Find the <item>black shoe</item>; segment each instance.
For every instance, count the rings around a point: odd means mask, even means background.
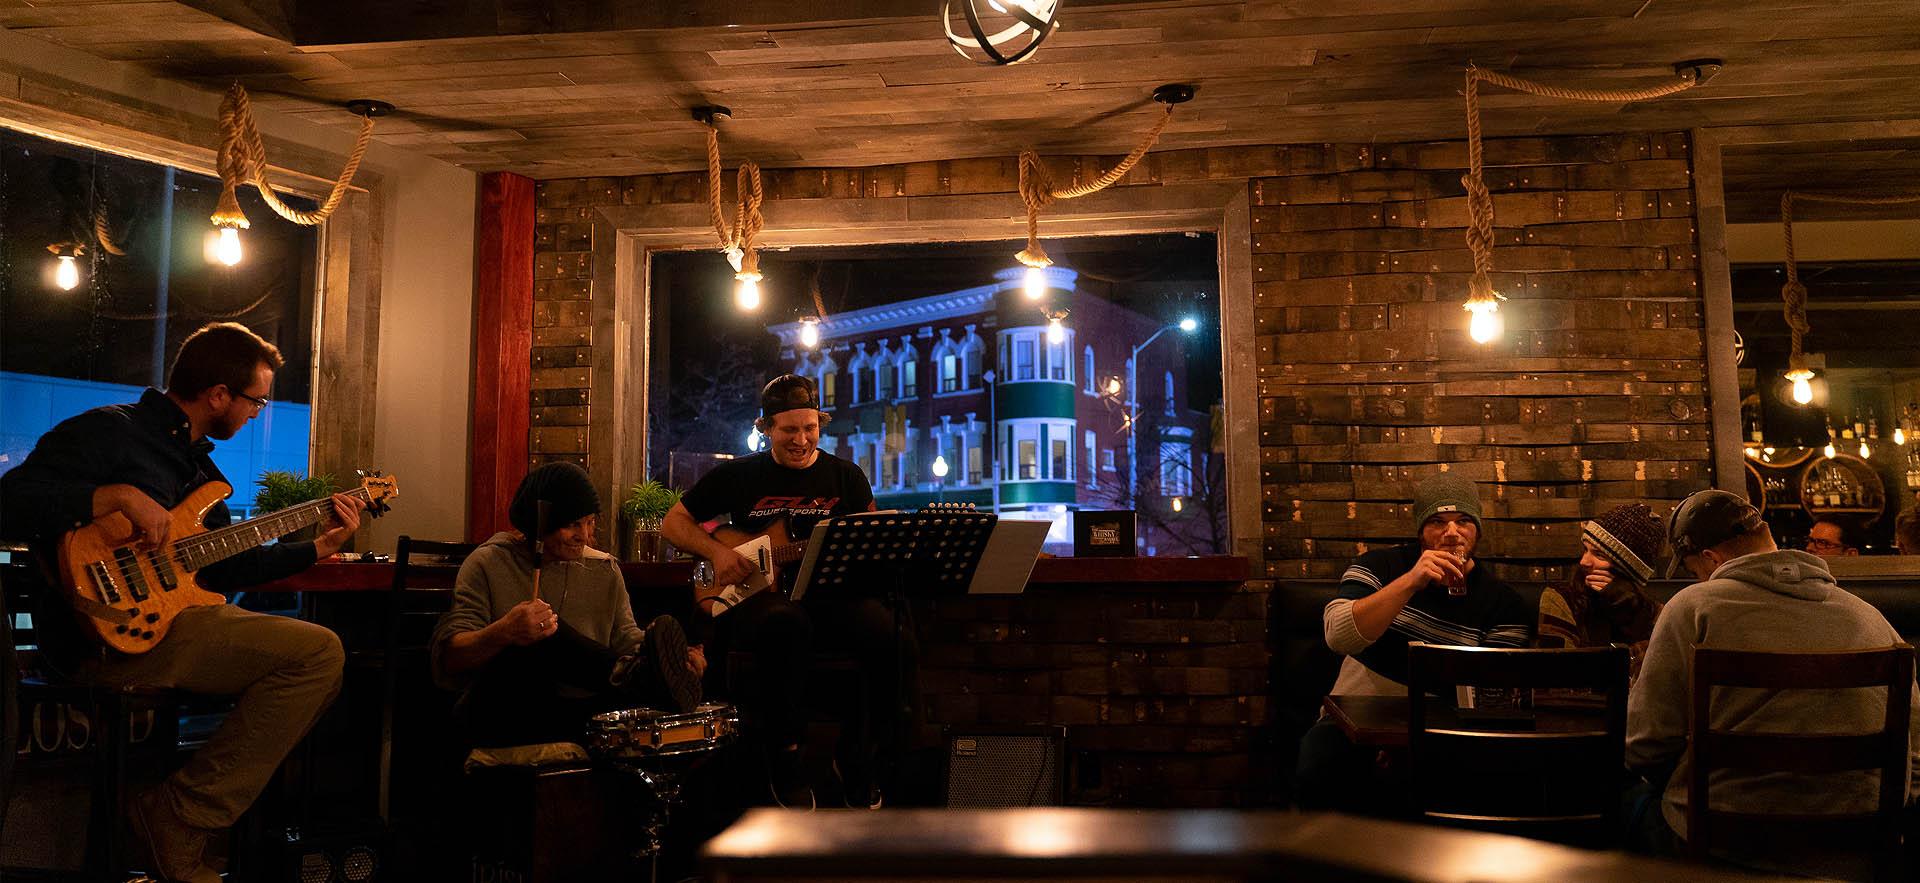
[[[690,712],[700,705],[703,697],[701,680],[688,664],[688,646],[683,629],[672,616],[660,615],[646,626],[642,646],[635,656],[621,658],[609,679],[614,686],[644,695],[645,700],[662,702],[676,712]],[[636,673],[641,674],[642,682],[634,683]]]
[[[766,758],[768,774],[769,792],[774,804],[780,808],[813,812],[817,806],[814,793],[804,780],[801,767],[801,753],[797,746],[770,752]]]

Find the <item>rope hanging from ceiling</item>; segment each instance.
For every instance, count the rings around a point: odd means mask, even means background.
[[[1788,368],[1784,375],[1789,381],[1812,379],[1813,373],[1807,364],[1803,349],[1803,341],[1810,328],[1806,313],[1807,289],[1799,278],[1793,226],[1795,201],[1862,206],[1876,206],[1920,203],[1920,195],[1864,196],[1841,194],[1801,193],[1789,190],[1782,194],[1780,204],[1784,241],[1785,280],[1781,292],[1785,320],[1790,330],[1790,348]]]
[[[315,210],[305,211],[290,207],[274,193],[269,183],[264,147],[251,111],[249,93],[238,83],[234,83],[224,97],[219,110],[220,143],[216,162],[223,187],[212,220],[214,227],[246,229],[250,226],[237,200],[237,187],[247,184],[254,186],[270,209],[289,222],[312,227],[322,222],[336,210],[343,199],[370,143],[376,111],[363,112],[363,123],[344,167],[325,198]]]
[[[1053,264],[1038,238],[1039,215],[1042,209],[1056,200],[1079,198],[1104,190],[1124,178],[1152,148],[1170,121],[1176,104],[1186,99],[1165,101],[1164,112],[1134,150],[1108,171],[1092,181],[1065,188],[1055,189],[1050,174],[1038,153],[1032,150],[1021,152],[1018,162],[1018,192],[1026,208],[1027,228],[1027,243],[1025,248],[1016,254],[1016,260],[1029,267],[1042,268]]]
[[[1493,268],[1494,206],[1484,178],[1484,155],[1478,85],[1483,82],[1544,97],[1595,102],[1632,102],[1668,96],[1691,88],[1704,81],[1709,61],[1679,65],[1678,76],[1674,81],[1636,89],[1576,89],[1541,83],[1469,65],[1465,75],[1465,99],[1467,119],[1469,170],[1462,180],[1467,195],[1468,221],[1466,240],[1473,259],[1473,269],[1467,301],[1468,309],[1491,307],[1503,298],[1494,289],[1490,278]]]
[[[726,219],[723,203],[721,178],[722,170],[717,128],[710,119],[706,124],[707,167],[710,215],[720,249],[727,252],[736,269],[736,278],[760,281],[756,242],[764,226],[764,219],[761,210],[764,197],[761,170],[753,161],[743,161],[737,171],[736,191],[738,199],[734,221],[730,226]]]

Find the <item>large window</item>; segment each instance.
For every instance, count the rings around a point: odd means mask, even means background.
[[[238,517],[250,516],[259,476],[270,469],[308,473],[318,228],[293,225],[275,216],[249,187],[238,194],[252,226],[243,236],[243,257],[232,267],[216,259],[208,220],[221,188],[216,180],[166,167],[0,129],[0,473],[21,461],[44,432],[65,418],[97,406],[135,401],[145,387],[162,387],[179,342],[206,322],[238,321],[278,346],[287,362],[276,374],[270,404],[235,437],[215,444],[213,459],[235,489],[229,505]]]
[[[1169,511],[1159,446],[1174,430],[1190,430],[1196,458],[1213,443],[1208,412],[1221,396],[1216,246],[1210,234],[1049,240],[1057,264],[1046,300],[1027,300],[1022,290],[1023,270],[1010,261],[1020,242],[809,248],[761,254],[763,306],[754,314],[739,313],[727,293],[732,276],[723,256],[711,251],[656,254],[651,272],[650,403],[647,455],[654,476],[684,490],[694,477],[672,473],[681,453],[741,455],[765,380],[798,364],[825,383],[827,365],[839,373],[837,404],[825,433],[840,440],[828,450],[863,470],[881,508],[915,509],[937,500],[969,503],[1011,517],[1051,520],[1048,551],[1069,552],[1073,510],[1134,509],[1145,545],[1164,555],[1226,552],[1224,473],[1210,476],[1203,463],[1186,467],[1182,511]],[[798,316],[818,314],[817,344],[802,342]],[[1061,342],[1048,341],[1049,317],[1066,315]],[[943,480],[931,474],[936,455],[948,464]],[[1141,396],[1126,365],[1137,355]],[[1184,334],[1177,324],[1196,317],[1200,330]],[[1192,529],[1202,522],[1219,523],[1220,530]]]

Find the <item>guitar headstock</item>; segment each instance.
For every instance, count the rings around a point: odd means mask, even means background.
[[[362,473],[361,486],[366,493],[368,502],[368,512],[373,517],[378,517],[392,508],[387,501],[398,496],[397,478],[375,471],[370,473]]]

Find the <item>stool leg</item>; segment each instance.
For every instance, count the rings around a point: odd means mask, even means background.
[[[125,796],[129,728],[126,721],[127,709],[123,697],[115,693],[102,691],[95,705],[95,729],[97,769],[90,816],[89,850],[92,856],[88,863],[90,870],[105,876],[124,877],[126,863],[118,838],[118,818]]]

